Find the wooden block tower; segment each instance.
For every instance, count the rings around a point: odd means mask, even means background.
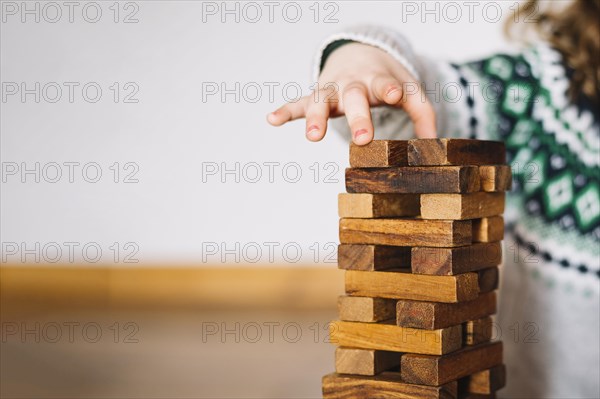
[[[505,204],[505,192],[511,187],[511,171],[506,162],[504,145],[500,142],[459,139],[418,139],[405,141],[375,141],[365,146],[350,145],[350,167],[346,171],[346,193],[339,194],[340,242],[338,253],[338,267],[345,270],[345,296],[339,297],[339,320],[330,324],[330,341],[338,345],[335,357],[336,372],[323,377],[322,386],[324,399],[369,398],[495,398],[495,392],[505,385],[505,376],[501,342],[492,342],[493,328],[492,316],[497,309],[498,267],[502,261],[501,243],[504,233],[503,213]]]

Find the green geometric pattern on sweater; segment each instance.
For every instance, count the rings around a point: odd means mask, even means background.
[[[534,76],[531,66],[523,56],[498,55],[488,59],[468,64],[469,68],[474,71],[485,81],[495,86],[499,92],[499,101],[496,107],[488,107],[491,111],[490,120],[497,121],[497,136],[506,142],[508,156],[512,166],[516,194],[521,196],[529,214],[543,217],[547,223],[559,225],[567,230],[575,229],[585,235],[590,234],[600,239],[600,187],[598,167],[584,164],[576,153],[563,143],[557,141],[555,132],[546,130],[539,119],[534,116],[534,107],[541,109],[556,117],[560,117],[560,111],[553,108],[551,88],[543,87],[539,79]],[[589,150],[590,148],[583,135],[567,123],[562,123],[561,128],[567,130],[574,140],[579,140],[583,147]]]

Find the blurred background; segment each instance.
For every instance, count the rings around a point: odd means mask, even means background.
[[[336,297],[343,292],[342,273],[336,271],[337,223],[337,193],[344,191],[343,173],[348,161],[348,144],[332,131],[319,145],[306,141],[302,120],[276,129],[264,122],[267,112],[312,90],[312,58],[326,36],[358,23],[392,26],[409,36],[416,50],[431,57],[463,61],[510,49],[502,34],[502,23],[518,2],[313,1],[281,2],[110,1],[82,2],[1,1],[1,97],[0,120],[2,265],[0,270],[1,306],[0,396],[10,398],[56,397],[199,398],[319,398],[321,376],[333,370],[333,346],[327,343],[327,322],[335,317]]]

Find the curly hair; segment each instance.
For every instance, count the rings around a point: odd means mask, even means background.
[[[563,55],[567,64],[573,71],[570,82],[569,97],[576,102],[583,94],[596,104],[600,104],[600,0],[573,0],[566,8],[559,10],[552,9],[540,10],[540,0],[527,0],[522,6],[513,12],[513,18],[508,19],[504,29],[510,38],[517,21],[521,21],[524,15],[533,16],[530,20],[535,23],[528,25],[534,28],[539,37],[547,41]]]

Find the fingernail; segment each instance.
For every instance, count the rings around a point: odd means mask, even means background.
[[[398,91],[398,88],[394,86],[391,87],[387,90],[386,95],[388,96],[392,94],[397,91]]]
[[[360,129],[355,132],[355,139],[357,139],[361,136],[362,136],[369,133],[368,132],[366,129]]]
[[[311,125],[307,130],[307,134],[306,132],[307,137],[311,138],[312,139],[317,139],[319,136],[319,129],[317,125]]]

